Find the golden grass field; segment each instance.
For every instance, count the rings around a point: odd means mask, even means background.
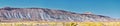
[[[120,22],[20,22],[8,23],[1,22],[0,25],[1,26],[120,26]]]

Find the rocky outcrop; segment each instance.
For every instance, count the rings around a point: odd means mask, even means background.
[[[114,21],[118,21],[115,19],[111,18],[107,16],[97,15],[89,13],[90,12],[83,14],[75,13],[61,10],[55,10],[43,8],[13,8],[8,7],[4,8],[1,8],[0,11],[0,21],[3,22],[14,22],[27,21],[44,21],[57,22],[107,22],[110,21],[108,22]]]

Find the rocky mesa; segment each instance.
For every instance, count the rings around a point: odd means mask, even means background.
[[[44,8],[16,8],[7,7],[3,8],[0,8],[0,22],[16,22],[29,21],[40,21],[53,22],[111,22],[118,21],[118,19],[116,19],[106,16],[100,15],[96,15],[89,12],[83,13],[83,14],[71,12],[62,10],[56,10]]]

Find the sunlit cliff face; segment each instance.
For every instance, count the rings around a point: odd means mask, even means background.
[[[98,15],[92,14],[88,12],[86,15],[86,13],[84,14],[80,14],[66,11],[60,10],[54,10],[43,8],[13,8],[7,7],[5,8],[1,8],[0,11],[0,21],[3,22],[12,22],[25,21],[44,21],[57,22],[100,22],[113,21],[118,21],[115,19],[113,19],[107,16]],[[88,15],[88,13],[89,13],[89,14]]]

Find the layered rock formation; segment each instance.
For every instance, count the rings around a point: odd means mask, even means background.
[[[90,12],[83,14],[75,13],[61,10],[55,10],[43,8],[14,8],[6,7],[4,8],[0,8],[0,21],[3,22],[14,22],[27,21],[43,21],[56,22],[106,22],[110,21],[108,22],[114,21],[118,21],[118,20],[111,18],[107,16],[97,15],[89,13]]]

